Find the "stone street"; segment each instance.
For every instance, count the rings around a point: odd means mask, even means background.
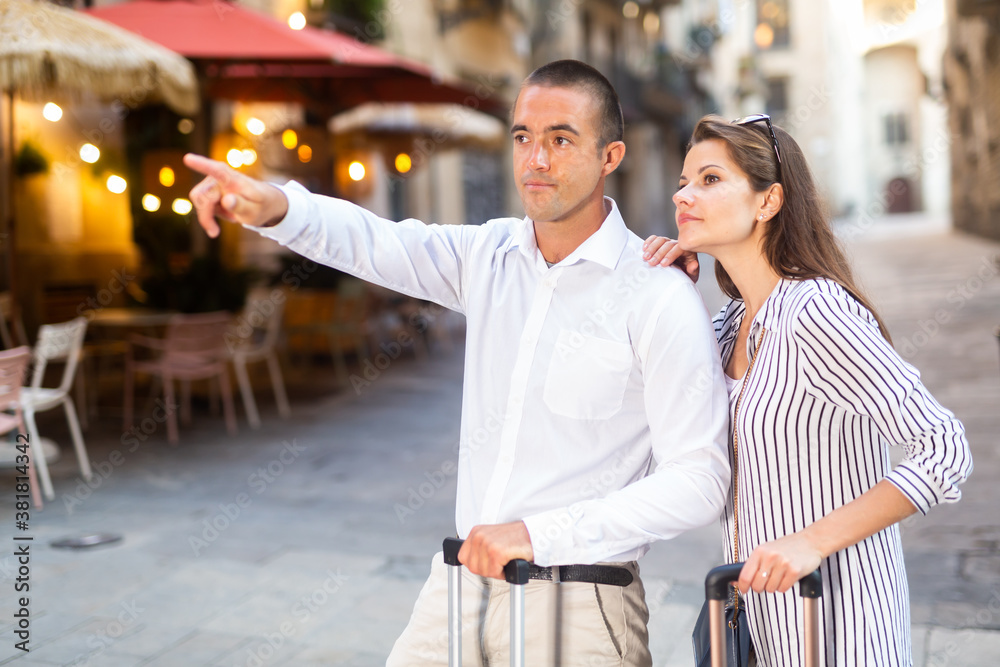
[[[63,444],[62,458],[51,466],[57,499],[30,516],[30,573],[30,654],[15,649],[18,565],[9,540],[0,553],[0,665],[184,666],[381,665],[402,628],[443,537],[454,533],[455,464],[464,351],[456,338],[452,347],[437,345],[428,360],[416,361],[409,354],[394,359],[357,391],[337,383],[330,365],[287,368],[294,416],[285,422],[277,418],[266,381],[258,387],[264,427],[251,432],[241,414],[240,435],[227,437],[221,419],[197,410],[192,426],[182,426],[179,446],[168,445],[163,425],[146,413],[153,432],[144,440],[123,435],[114,412],[100,415],[85,434],[95,476],[88,486],[79,476],[62,415],[54,413],[38,417],[43,435]],[[1000,366],[995,331],[1000,322],[999,244],[952,232],[938,222],[915,217],[840,227],[858,271],[890,327],[897,350],[920,370],[932,394],[964,421],[977,465],[960,502],[905,521],[903,534],[910,583],[916,666],[991,666],[1000,652],[1000,455]],[[719,528],[713,525],[656,546],[641,562],[651,615],[650,630],[655,666],[691,665],[690,631],[701,603],[704,572],[722,559]],[[122,541],[86,550],[55,549],[50,543],[62,537],[103,532],[121,535]],[[0,535],[14,533],[13,473],[0,470]],[[721,302],[710,269],[701,278],[711,311]]]

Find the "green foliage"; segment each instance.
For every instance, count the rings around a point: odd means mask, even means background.
[[[42,152],[40,148],[32,141],[27,140],[22,143],[20,148],[14,158],[14,173],[19,177],[24,177],[35,174],[43,173],[47,173],[49,169],[49,160]]]
[[[385,0],[325,0],[324,6],[329,18],[337,29],[352,35],[364,41],[384,38]]]
[[[378,14],[383,8],[385,3],[384,0],[326,0],[326,6],[327,10],[333,13],[358,21],[368,21],[377,20]]]

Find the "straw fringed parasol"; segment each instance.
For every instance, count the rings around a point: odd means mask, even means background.
[[[193,66],[185,58],[122,28],[84,14],[47,3],[28,0],[0,0],[0,89],[28,99],[37,99],[86,92],[109,98],[120,97],[131,105],[161,100],[180,114],[193,114],[199,107],[197,82]]]
[[[161,101],[182,115],[194,114],[199,108],[198,84],[194,68],[184,57],[108,22],[45,2],[30,0],[0,0],[0,90],[9,98],[7,174],[6,198],[9,215],[0,233],[6,256],[9,291],[16,296],[13,247],[15,230],[13,215],[14,180],[12,172],[14,145],[14,96],[37,101],[72,99],[84,93],[118,101],[130,108]]]

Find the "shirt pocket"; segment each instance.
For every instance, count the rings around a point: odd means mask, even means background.
[[[592,420],[606,420],[620,411],[632,365],[633,356],[631,345],[590,336],[563,329],[558,337],[555,351],[550,362],[543,390],[543,401],[554,414],[575,419]]]

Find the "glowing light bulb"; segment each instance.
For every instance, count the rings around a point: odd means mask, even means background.
[[[100,157],[100,152],[99,148],[89,143],[85,143],[80,149],[79,154],[81,159],[85,162],[92,164],[96,163]]]
[[[292,129],[287,129],[283,131],[281,139],[283,146],[287,149],[291,150],[297,147],[298,141],[297,133]]]
[[[244,156],[242,151],[236,148],[228,150],[226,158],[228,164],[234,168],[238,168],[244,165]]]
[[[349,164],[348,171],[349,177],[354,181],[361,181],[365,176],[366,171],[364,165],[358,161],[354,161]]]
[[[624,3],[622,10],[624,17],[630,19],[634,19],[638,17],[640,10],[639,5],[632,0],[628,0],[630,1]]]
[[[255,163],[258,157],[256,152],[252,149],[245,149],[242,151],[243,165],[251,165]]]
[[[266,130],[266,126],[264,122],[257,118],[249,118],[246,124],[247,131],[256,136],[262,135]]]
[[[301,162],[306,163],[310,162],[312,158],[313,152],[312,148],[308,144],[303,144],[298,147],[297,155],[298,153],[298,158]]]
[[[172,168],[168,166],[163,166],[159,172],[159,181],[161,185],[168,188],[173,186],[175,182],[175,174]]]
[[[142,205],[143,209],[149,212],[154,212],[158,211],[161,205],[161,201],[160,198],[152,194],[146,193],[142,199]]]
[[[412,167],[412,158],[406,153],[401,153],[396,156],[394,163],[397,171],[402,174],[408,173]]]
[[[188,135],[194,130],[195,124],[193,120],[187,118],[183,118],[178,123],[178,130],[181,134]]]
[[[115,194],[122,194],[127,188],[127,183],[125,179],[117,175],[112,175],[107,179],[106,186],[109,191]]]
[[[188,200],[183,198],[178,198],[173,200],[171,208],[173,212],[179,215],[186,215],[192,211],[193,207],[192,203]]]
[[[61,108],[56,104],[51,102],[44,105],[42,112],[44,118],[52,122],[57,122],[62,118],[63,112]]]
[[[306,25],[306,19],[302,12],[295,12],[289,16],[288,21],[289,27],[294,30],[302,30]]]

